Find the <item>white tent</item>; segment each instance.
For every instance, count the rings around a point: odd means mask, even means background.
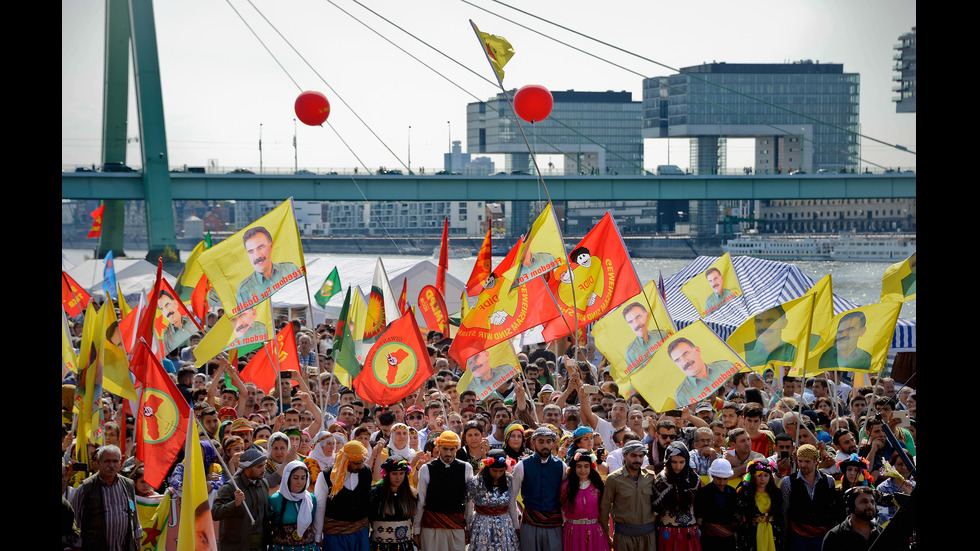
[[[360,287],[365,303],[370,292],[377,260],[361,258],[321,258],[307,260],[307,277],[290,283],[272,296],[273,308],[304,309],[312,302],[314,314],[313,324],[321,322],[325,318],[336,320],[340,313],[348,286]],[[423,287],[435,284],[438,266],[429,260],[420,260],[416,257],[395,257],[382,260],[395,298],[400,296],[403,284],[407,279],[407,302],[416,306],[418,296]],[[324,309],[320,308],[313,297],[335,266],[338,270],[342,291],[331,298]],[[449,314],[459,312],[461,305],[460,297],[464,290],[464,282],[446,272],[446,306]],[[416,307],[416,318],[421,327],[426,324]]]

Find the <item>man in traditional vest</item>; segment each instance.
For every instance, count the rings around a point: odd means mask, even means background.
[[[314,528],[316,532],[316,540],[323,542],[322,548],[334,551],[368,551],[370,530],[369,522],[370,498],[370,490],[372,482],[372,472],[365,464],[368,452],[362,443],[353,439],[341,449],[330,472],[319,474],[314,489],[318,509],[314,517]]]
[[[562,517],[559,500],[560,486],[567,473],[564,463],[552,455],[552,448],[555,442],[556,436],[552,430],[546,427],[538,427],[532,435],[533,454],[517,463],[513,472],[511,500],[517,500],[517,489],[520,489],[525,510],[519,534],[522,551],[562,551]]]
[[[447,429],[433,440],[438,457],[419,468],[418,491],[419,500],[413,531],[417,547],[426,551],[464,551],[466,544],[466,484],[473,476],[473,468],[469,463],[456,459],[456,453],[460,445],[459,435]],[[430,433],[430,439],[436,433]]]
[[[783,478],[780,485],[782,496],[785,528],[783,533],[787,535],[788,549],[793,550],[819,551],[822,547],[824,537],[828,530],[836,524],[835,513],[835,484],[833,478],[817,469],[819,453],[816,447],[811,444],[801,445],[797,453],[797,472]]]

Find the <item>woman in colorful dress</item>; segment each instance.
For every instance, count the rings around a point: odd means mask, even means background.
[[[782,519],[782,495],[776,484],[776,474],[778,470],[776,463],[769,459],[750,461],[747,466],[745,475],[737,490],[737,519],[740,521],[737,526],[737,548],[741,551],[775,551],[783,548]]]
[[[278,491],[268,498],[268,516],[271,527],[271,541],[268,547],[268,551],[318,551],[314,538],[313,516],[316,510],[316,497],[308,491],[310,479],[308,468],[302,461],[295,460],[286,464],[283,471],[283,481]]]
[[[605,484],[597,471],[596,456],[591,450],[577,449],[568,463],[568,472],[566,480],[562,482],[560,493],[560,502],[564,521],[563,536],[563,547],[565,551],[609,551],[608,540],[598,521],[599,509]]]
[[[468,508],[472,505],[474,513],[469,527],[470,541],[468,551],[519,551],[520,545],[517,534],[518,522],[518,514],[515,500],[513,507],[510,497],[511,487],[511,477],[507,470],[516,463],[508,459],[502,449],[495,449],[490,451],[487,458],[482,461],[482,471],[467,483],[467,494]]]
[[[684,443],[677,441],[670,443],[666,451],[666,464],[664,470],[654,479],[652,501],[653,507],[658,516],[657,520],[658,542],[657,547],[659,551],[700,551],[700,530],[697,524],[694,508],[694,495],[701,485],[701,478],[690,468],[690,455]]]
[[[413,470],[407,461],[396,457],[390,457],[381,466],[382,480],[371,488],[371,504],[369,517],[371,522],[370,551],[413,551],[413,528],[412,523],[417,510],[418,495],[409,482],[409,475]]]

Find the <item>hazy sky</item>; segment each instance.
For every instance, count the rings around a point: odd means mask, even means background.
[[[330,128],[297,125],[299,166],[321,171],[359,165],[337,135],[345,140],[368,167],[401,168],[401,163],[353,116],[355,111],[405,164],[411,127],[411,166],[440,169],[450,136],[465,143],[465,103],[489,98],[500,90],[372,14],[352,0],[251,0],[299,53],[294,52],[247,0],[157,0],[154,5],[170,165],[204,166],[213,159],[220,168],[258,167],[259,128],[262,124],[263,166],[293,169],[293,104],[300,91],[234,11],[233,5],[302,89],[323,91],[331,102]],[[892,88],[894,44],[916,24],[915,0],[768,0],[660,2],[649,1],[511,0],[509,4],[676,69],[711,61],[734,63],[779,63],[804,59],[844,65],[845,72],[859,72],[861,79],[861,133],[916,150],[916,114],[896,114]],[[575,51],[498,17],[506,17],[651,77],[675,72],[605,47],[488,0],[470,0],[488,12],[459,0],[360,0],[364,4],[487,79],[493,76],[467,21],[472,18],[483,31],[507,37],[517,52],[506,67],[505,85],[508,89],[538,83],[552,90],[631,91],[635,102],[642,99],[642,78]],[[100,155],[105,0],[62,0],[62,164],[67,167],[97,163]],[[862,158],[886,166],[915,166],[915,156],[864,140]],[[752,165],[751,141],[730,141],[729,168]],[[645,167],[668,163],[666,140],[645,140]],[[451,79],[452,84],[390,44],[335,7],[339,6]],[[670,140],[670,163],[688,167],[687,140]],[[128,137],[138,136],[135,100],[130,99]],[[140,165],[138,144],[131,144],[126,158],[129,165]]]

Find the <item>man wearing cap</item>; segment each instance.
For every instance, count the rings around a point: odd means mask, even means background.
[[[708,470],[712,483],[701,487],[697,492],[694,501],[696,516],[701,527],[701,536],[700,540],[703,551],[734,551],[736,547],[735,526],[737,516],[736,507],[736,490],[727,484],[729,480],[734,475],[730,463],[724,458],[713,460]]]
[[[519,532],[520,543],[522,551],[560,551],[562,547],[562,516],[559,500],[560,487],[567,473],[564,464],[551,453],[557,436],[552,429],[542,426],[533,431],[531,441],[534,453],[516,464],[512,480],[512,488],[519,488],[525,509],[524,516]],[[512,507],[517,499],[517,491],[511,491],[511,501]]]
[[[610,537],[610,546],[618,551],[655,551],[657,537],[654,511],[651,497],[653,493],[654,474],[641,467],[646,453],[646,446],[638,441],[630,441],[623,446],[624,467],[607,476],[598,519],[600,525],[608,537],[610,516],[614,526],[614,537]]]
[[[264,527],[270,492],[264,477],[267,457],[261,450],[254,448],[243,451],[238,463],[238,470],[231,481],[223,485],[218,491],[212,509],[212,516],[215,521],[219,521],[218,547],[219,551],[260,551],[265,549]]]
[[[372,480],[371,470],[365,464],[369,452],[360,441],[352,440],[342,447],[329,473],[322,473],[317,478],[314,490],[317,508],[313,523],[316,541],[322,541],[322,548],[340,551],[368,551],[370,530],[369,522],[370,500],[370,491]]]
[[[797,462],[797,472],[783,478],[780,484],[783,503],[784,532],[787,536],[789,550],[800,550],[821,549],[823,538],[829,529],[835,525],[835,484],[832,477],[818,471],[819,453],[816,447],[811,444],[806,444],[799,447],[796,458]]]
[[[466,545],[466,487],[467,483],[473,476],[473,467],[467,462],[456,459],[456,452],[460,445],[460,438],[454,432],[447,430],[439,434],[434,441],[438,457],[420,467],[418,479],[418,505],[414,525],[415,546],[426,551],[464,550]],[[429,491],[430,485],[434,491]],[[429,436],[435,436],[434,432]]]

